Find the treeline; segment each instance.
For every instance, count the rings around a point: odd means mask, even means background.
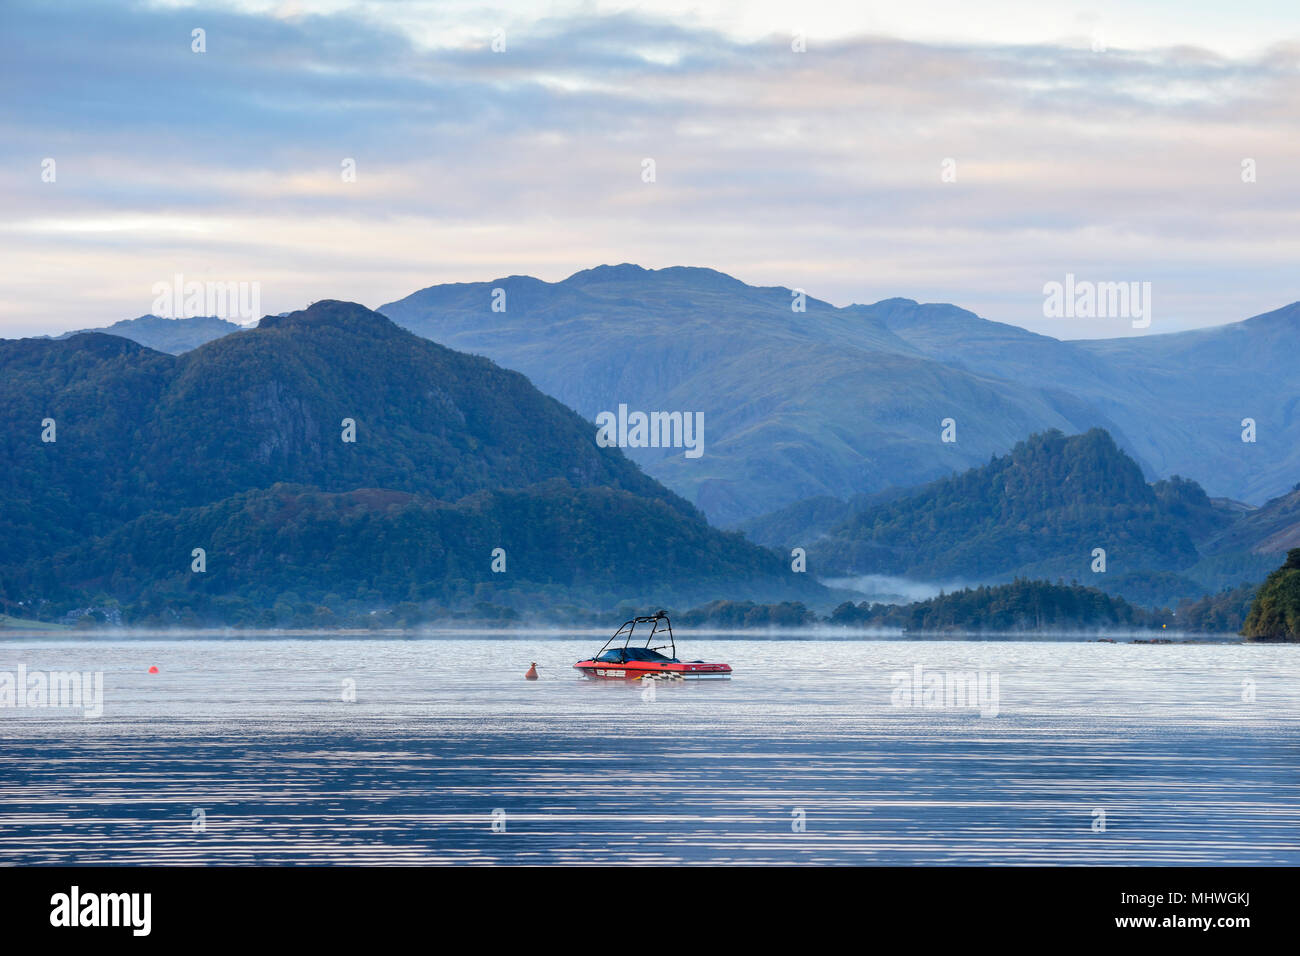
[[[728,629],[796,628],[819,624],[822,619],[800,602],[784,602],[777,604],[759,604],[749,601],[736,601],[718,600],[683,613],[674,618],[675,623],[686,626]]]
[[[1180,629],[1204,633],[1242,633],[1250,609],[1258,588],[1256,584],[1244,583],[1239,586],[1213,595],[1206,595],[1195,601],[1185,601],[1178,604],[1177,615]]]
[[[470,613],[481,619],[510,619],[555,605],[604,610],[635,600],[668,605],[700,601],[718,593],[813,593],[817,583],[790,571],[778,555],[683,516],[666,502],[608,488],[575,488],[561,478],[525,489],[484,492],[452,504],[394,491],[368,490],[334,494],[287,484],[241,494],[212,505],[138,518],[103,538],[24,567],[0,570],[0,595],[40,595],[42,603],[15,606],[10,613],[50,620],[88,609],[90,618],[139,626],[411,626]],[[203,571],[194,570],[194,548],[203,548]]]
[[[910,631],[1025,631],[1115,629],[1119,628],[1158,629],[1174,624],[1174,616],[1165,610],[1154,611],[1139,607],[1094,588],[1037,581],[1018,580],[1009,584],[965,589],[907,605],[844,602],[828,618],[830,624],[863,627],[898,627]]]
[[[1184,633],[1239,633],[1247,619],[1255,589],[1250,584],[1180,605],[1176,615],[1167,610],[1147,610],[1094,588],[1041,581],[1019,580],[1004,585],[969,588],[905,605],[845,601],[824,617],[802,602],[757,603],[750,600],[716,600],[686,610],[669,612],[676,626],[728,630],[827,627],[900,630],[914,632],[1037,632],[1177,629]],[[464,625],[604,627],[645,612],[653,604],[605,594],[600,604],[573,604],[573,589],[563,586],[547,592],[551,600],[520,602],[525,593],[467,584],[464,599],[452,605],[440,600],[403,600],[387,604],[377,590],[346,597],[334,592],[321,595],[282,590],[265,606],[240,595],[197,596],[188,600],[158,596],[127,606],[101,592],[69,622],[87,628],[100,625],[201,627],[218,623],[238,627],[322,629],[401,629]],[[1300,624],[1300,549],[1295,549],[1288,567],[1285,588],[1295,588],[1294,603],[1278,611],[1280,596],[1269,599],[1251,635],[1286,639],[1284,630],[1265,630],[1269,607],[1280,620]],[[1,609],[13,615],[57,620],[66,607],[49,602],[44,612],[8,604]],[[670,608],[682,605],[671,600],[663,603]]]
[[[727,628],[805,627],[820,625],[860,628],[898,628],[909,631],[1023,631],[1125,629],[1162,629],[1176,620],[1168,610],[1149,611],[1090,587],[1019,580],[1008,584],[967,589],[904,605],[844,602],[823,618],[799,602],[757,604],[750,602],[716,601],[674,617],[674,621],[688,626]]]
[[[1165,609],[1150,610],[1091,587],[1022,579],[1005,585],[965,589],[906,605],[844,602],[823,618],[799,603],[757,604],[750,602],[716,601],[679,616],[684,624],[725,628],[807,627],[819,624],[855,628],[896,628],[908,631],[1038,631],[1177,628],[1181,632],[1295,639],[1296,629],[1300,629],[1300,549],[1294,549],[1286,567],[1274,578],[1274,586],[1250,628],[1244,630],[1258,587],[1249,583],[1195,600],[1180,603],[1175,614]]]

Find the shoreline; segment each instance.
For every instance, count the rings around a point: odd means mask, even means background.
[[[163,629],[111,628],[0,628],[0,648],[8,640],[65,640],[109,643],[118,641],[231,640],[323,641],[334,640],[446,640],[469,639],[518,641],[533,640],[604,640],[610,635],[607,628],[547,626],[461,627],[360,629],[257,629],[211,628]],[[1085,631],[964,631],[908,631],[889,629],[820,628],[678,629],[680,633],[696,639],[811,642],[906,641],[1087,643],[1123,644],[1148,646],[1197,644],[1204,645],[1285,644],[1298,642],[1275,639],[1249,639],[1237,634],[1139,630]]]

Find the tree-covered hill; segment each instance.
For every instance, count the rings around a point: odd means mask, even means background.
[[[485,582],[500,589],[503,578],[545,590],[584,584],[584,594],[613,594],[620,588],[675,591],[684,584],[727,581],[748,596],[766,586],[808,593],[818,587],[763,549],[709,527],[695,508],[646,476],[617,449],[597,446],[594,425],[535,389],[522,375],[422,339],[359,305],[327,301],[175,357],[94,332],[61,340],[0,341],[0,452],[8,465],[0,479],[0,599],[12,602],[97,595],[132,602],[238,595],[261,606],[282,592],[366,594],[381,600],[456,599]],[[489,574],[488,553],[505,547],[514,578]],[[188,554],[201,546],[212,556],[208,573],[191,575]],[[43,420],[55,421],[55,441],[42,441]]]
[[[1075,437],[1052,431],[1022,441],[1007,455],[993,458],[987,465],[932,483],[912,493],[855,514],[809,550],[818,574],[844,573],[908,575],[930,579],[988,580],[996,575],[1090,577],[1094,548],[1106,551],[1106,573],[1187,568],[1198,559],[1191,531],[1216,523],[1209,501],[1197,485],[1181,481],[1153,487],[1146,483],[1137,464],[1125,455],[1104,430],[1094,429]]]
[[[73,546],[8,576],[10,589],[42,594],[59,604],[96,603],[96,595],[107,595],[128,608],[127,623],[163,624],[178,620],[248,624],[269,623],[261,612],[281,604],[323,606],[336,618],[406,602],[452,607],[482,602],[524,610],[534,601],[609,608],[625,600],[639,605],[701,602],[718,594],[811,594],[811,582],[789,574],[779,556],[684,516],[665,502],[610,488],[576,488],[559,478],[527,489],[480,492],[453,503],[391,490],[363,489],[337,494],[287,484],[246,492],[210,505],[141,516],[87,547]],[[205,571],[193,572],[191,554],[196,547],[205,551]]]
[[[1300,641],[1300,548],[1293,548],[1288,552],[1286,560],[1282,567],[1270,574],[1258,591],[1251,605],[1242,632],[1248,638],[1271,640]]]
[[[532,387],[524,377],[478,357],[456,353],[398,328],[379,314],[348,303],[323,302],[285,318],[267,317],[258,329],[218,340],[175,358],[141,348],[120,338],[93,333],[62,340],[0,341],[0,450],[9,466],[0,479],[0,554],[16,561],[50,551],[50,547],[152,510],[170,510],[213,502],[247,490],[289,481],[336,492],[372,486],[452,499],[483,489],[521,487],[562,476],[578,487],[609,486],[667,501],[684,516],[695,510],[644,475],[616,450],[597,447],[592,425]],[[41,441],[43,419],[56,422],[56,442]],[[355,421],[356,442],[343,442],[343,419]]]

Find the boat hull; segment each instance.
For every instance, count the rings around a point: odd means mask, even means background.
[[[720,680],[731,679],[732,668],[726,664],[694,662],[690,663],[665,663],[634,661],[619,663],[599,662],[591,659],[575,663],[573,667],[592,679],[632,681],[647,678],[666,681],[689,680]]]

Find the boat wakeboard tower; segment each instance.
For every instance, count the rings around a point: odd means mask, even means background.
[[[639,616],[625,622],[593,657],[576,663],[574,667],[588,677],[600,679],[627,680],[651,679],[658,680],[709,680],[730,679],[732,670],[729,664],[698,661],[682,662],[677,659],[674,637],[670,620],[666,612],[661,610],[651,616]],[[634,638],[639,644],[642,633],[645,637],[644,644],[633,646]],[[667,643],[652,644],[657,639]],[[667,655],[659,652],[669,650]]]

